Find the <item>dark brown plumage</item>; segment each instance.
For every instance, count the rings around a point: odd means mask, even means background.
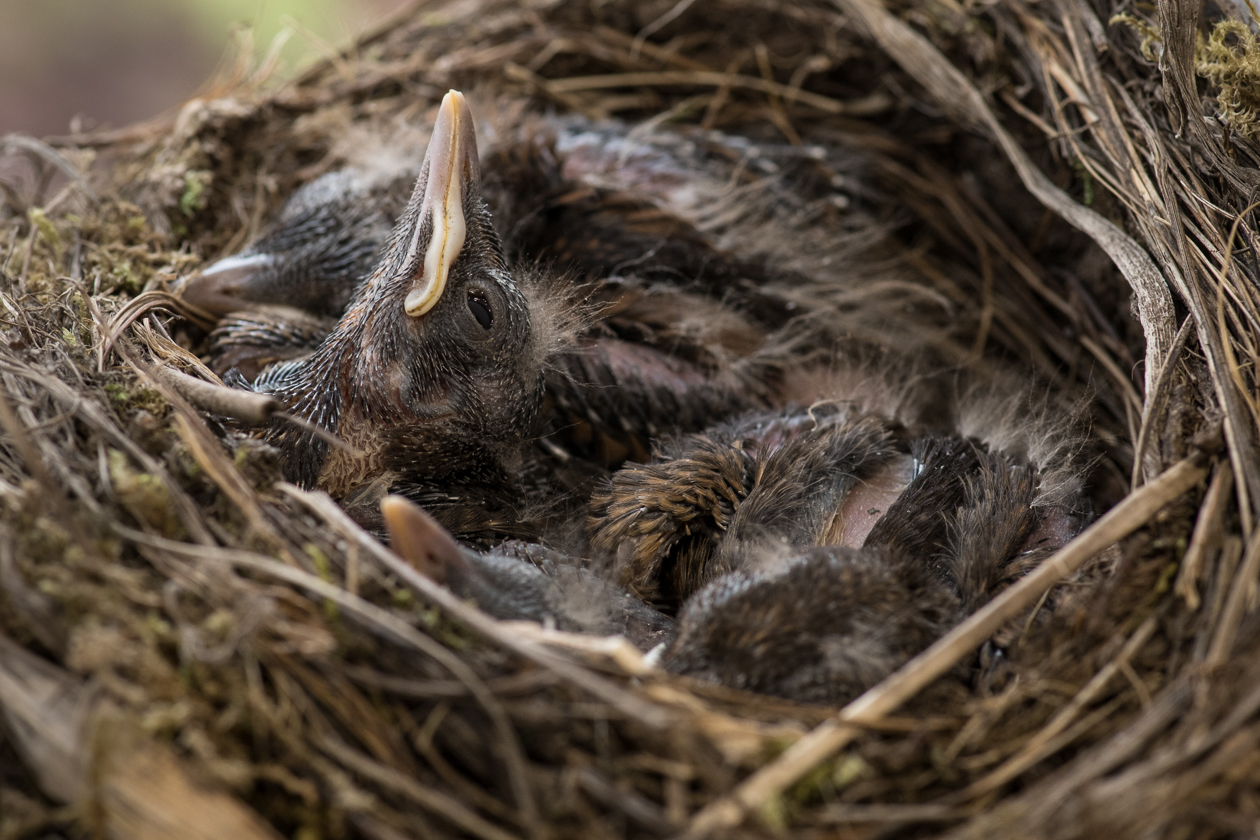
[[[654,585],[645,572],[625,590],[576,561],[535,546],[508,543],[486,556],[459,549],[433,525],[407,525],[396,499],[390,528],[395,548],[426,572],[499,618],[534,620],[577,632],[623,634],[643,650],[659,645],[654,655],[665,670],[718,684],[809,702],[839,704],[851,700],[908,661],[1067,537],[1049,538],[1038,527],[1067,511],[1053,505],[1038,511],[1035,503],[1048,501],[1034,469],[963,438],[932,436],[905,441],[870,416],[818,426],[797,416],[750,422],[744,427],[764,432],[745,460],[736,437],[724,451],[709,436],[680,454],[671,480],[628,497],[647,507],[657,492],[673,501],[639,520],[646,529],[617,529],[632,554],[646,544],[674,548],[668,560],[649,569],[663,577],[671,573],[670,563],[690,562],[676,622],[633,596]],[[898,450],[914,452],[908,484],[862,488],[862,472],[879,486],[878,472],[898,463]],[[863,516],[849,503],[855,498],[863,504],[886,498],[887,510],[874,510],[855,533],[841,519]],[[861,544],[827,544],[848,538]],[[724,490],[712,480],[722,474]]]
[[[250,365],[291,353],[296,357],[263,370],[254,386],[285,399],[295,417],[337,435],[353,453],[300,425],[277,425],[270,437],[286,454],[291,479],[329,489],[362,521],[372,522],[377,501],[388,489],[420,503],[460,538],[489,546],[509,536],[557,540],[585,487],[619,464],[591,501],[587,555],[578,561],[537,543],[506,543],[486,555],[460,548],[432,524],[422,524],[430,572],[498,617],[534,619],[579,632],[625,633],[643,647],[660,642],[660,662],[670,670],[729,685],[817,702],[842,702],[887,675],[1041,555],[1071,537],[1082,514],[1075,459],[1076,433],[1039,415],[1054,412],[1026,403],[1027,386],[964,387],[942,354],[921,350],[933,333],[910,318],[899,325],[878,305],[866,325],[858,291],[827,283],[826,257],[795,259],[781,244],[719,243],[688,209],[688,190],[703,192],[712,172],[692,150],[695,186],[677,157],[628,145],[625,135],[583,129],[501,146],[483,184],[463,101],[453,94],[445,101],[422,174],[385,254],[334,328],[308,357],[299,358],[321,327],[274,322],[262,303],[215,334],[220,358]],[[557,341],[578,308],[588,323],[576,337]],[[544,267],[531,276],[509,273],[509,260]],[[503,243],[492,227],[486,198],[497,208]],[[784,206],[814,206],[790,190]],[[444,266],[449,280],[438,284],[433,265]],[[391,525],[400,552],[410,540]]]
[[[715,247],[712,236],[679,213],[693,212],[697,195],[718,196],[742,170],[776,165],[741,138],[707,135],[698,141],[632,140],[626,126],[563,122],[529,124],[523,138],[504,143],[488,156],[482,193],[497,222],[510,263],[544,266],[556,289],[591,322],[579,340],[556,353],[547,366],[543,433],[553,447],[606,467],[647,458],[652,438],[668,432],[700,430],[720,418],[772,403],[773,375],[745,363],[766,344],[768,334],[801,314],[798,303],[774,288],[800,286],[804,279],[763,259],[739,257]],[[380,216],[389,214],[397,190],[363,185],[396,183],[384,175],[326,176],[294,200],[270,233],[238,256],[218,262],[188,282],[184,297],[215,309],[237,305],[211,336],[211,365],[222,374],[234,366],[248,381],[275,361],[306,356],[319,341],[323,310],[303,302],[315,297],[330,307],[356,284],[348,272],[332,268],[359,264],[351,257],[380,246]],[[799,152],[785,146],[774,153],[789,164]],[[306,311],[290,319],[295,304]]]
[[[220,322],[210,334],[209,340],[213,348],[212,359],[213,369],[220,375],[239,376],[250,384],[267,368],[277,363],[305,358],[315,350],[336,325],[336,319],[311,315],[303,311],[269,307],[252,311],[236,311]]]
[[[378,262],[396,220],[406,206],[417,172],[345,170],[334,171],[302,187],[290,198],[269,231],[240,252],[213,263],[184,282],[183,297],[188,302],[218,317],[262,307],[284,307],[287,315],[295,311],[334,321],[343,313],[357,289]]]
[[[576,573],[576,561],[557,561],[569,571],[521,571],[506,561],[514,557],[532,559],[541,549],[522,547],[470,562],[482,572],[445,577],[449,586],[502,618],[530,618],[585,632],[621,632],[608,613],[629,615],[637,628],[647,621],[662,644],[654,655],[664,669],[707,681],[809,702],[842,704],[878,682],[1076,533],[1088,512],[1081,493],[1080,429],[1004,376],[984,386],[938,383],[927,391],[953,398],[918,403],[899,394],[905,378],[887,371],[867,387],[833,367],[832,380],[851,384],[850,400],[818,403],[810,409],[750,414],[696,434],[664,440],[652,463],[626,465],[592,501],[592,554]],[[605,582],[591,586],[592,571]],[[636,644],[648,645],[639,629]]]
[[[605,635],[623,635],[644,651],[668,641],[673,636],[673,621],[602,578],[583,568],[578,560],[535,544],[508,541],[488,553],[474,552],[457,544],[436,521],[401,497],[391,496],[381,502],[393,549],[417,569],[466,598],[474,600],[482,610],[500,619],[537,621],[566,631]]]
[[[1081,495],[1080,431],[1060,417],[1044,418],[1019,390],[1004,396],[995,389],[962,394],[932,422],[927,416],[897,418],[864,409],[853,398],[817,403],[809,409],[745,415],[701,433],[663,440],[650,463],[626,465],[592,496],[590,523],[592,558],[609,567],[624,586],[649,601],[672,610],[717,576],[755,567],[764,557],[818,545],[883,546],[936,567],[976,562],[993,569],[1009,562],[1041,528],[1055,548],[1071,535],[1086,511]],[[895,393],[897,382],[886,377],[885,393]],[[958,577],[976,577],[960,565]]]
[[[823,407],[817,413],[756,414],[666,443],[651,464],[630,465],[614,474],[608,486],[593,495],[591,507],[591,548],[596,558],[607,558],[621,583],[644,599],[673,609],[711,580],[749,564],[749,556],[815,544],[822,539],[841,501],[852,487],[899,454],[893,446],[894,431],[877,420]]]
[[[721,685],[817,703],[842,704],[870,688],[933,642],[965,615],[954,589],[919,559],[887,549],[833,546],[807,549],[761,570],[732,572],[720,578],[689,599],[679,617],[675,636],[660,658],[664,669]]]
[[[964,389],[944,410],[913,412],[899,421],[860,409],[861,399],[816,404],[811,409],[745,416],[702,433],[664,441],[650,464],[625,466],[591,501],[592,558],[631,591],[668,612],[678,609],[677,633],[660,657],[663,668],[714,682],[814,702],[843,703],[883,678],[1077,532],[1089,511],[1081,492],[1081,431],[1000,376],[991,387]],[[895,377],[883,391],[895,393]]]
[[[660,658],[663,668],[715,683],[812,702],[843,704],[879,682],[996,594],[997,590],[1063,542],[1039,537],[1038,528],[1049,518],[1065,515],[1061,509],[1037,510],[1038,480],[1034,469],[960,438],[934,437],[912,441],[917,474],[871,528],[860,548],[851,545],[781,546],[777,550],[765,541],[741,547],[740,566],[718,577],[683,603],[674,637]],[[779,516],[792,519],[791,492]]]
[[[422,171],[384,257],[332,331],[308,358],[271,367],[254,384],[255,389],[276,395],[303,425],[280,421],[268,436],[284,453],[286,477],[305,486],[319,486],[338,497],[379,495],[395,480],[406,480],[463,502],[466,494],[492,490],[501,499],[513,495],[513,460],[539,404],[548,320],[531,318],[530,300],[510,270],[480,194],[479,165],[471,116],[461,96],[453,91],[444,99]],[[310,428],[311,424],[337,436],[347,446],[335,446]]]

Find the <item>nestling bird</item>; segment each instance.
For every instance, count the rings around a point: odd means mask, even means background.
[[[805,248],[792,255],[761,253],[786,239],[783,219],[815,221],[813,235],[837,261],[850,249],[844,229],[824,232],[816,205],[836,196],[822,187],[835,173],[788,178],[784,173],[808,165],[824,169],[824,162],[793,147],[757,147],[742,138],[711,133],[688,138],[668,131],[645,135],[625,126],[572,120],[529,121],[489,154],[481,191],[496,220],[510,264],[545,266],[549,286],[586,314],[587,329],[548,361],[541,428],[551,447],[607,467],[648,458],[652,438],[666,432],[700,430],[717,419],[777,402],[773,354],[760,353],[770,334],[808,312],[809,297],[832,294],[799,271]],[[249,381],[270,364],[308,354],[327,329],[325,310],[300,303],[304,300],[339,301],[357,282],[345,268],[380,244],[380,216],[390,214],[397,176],[345,171],[326,176],[294,196],[274,230],[240,254],[214,264],[186,284],[185,299],[220,312],[236,306],[211,337],[212,364],[222,373],[234,367]]]
[[[319,486],[340,499],[400,480],[431,489],[456,508],[469,503],[468,495],[493,494],[488,506],[516,504],[514,468],[520,445],[542,397],[542,364],[550,349],[550,314],[533,310],[546,305],[545,294],[528,295],[508,264],[481,195],[480,169],[472,118],[462,95],[453,91],[444,96],[416,186],[394,230],[385,254],[330,333],[308,357],[271,366],[253,384],[254,389],[275,395],[303,425],[280,420],[268,436],[283,452],[286,477],[304,486]],[[332,445],[328,432],[341,442]]]
[[[684,596],[675,636],[660,662],[668,670],[725,685],[813,702],[844,703],[876,684],[1074,535],[1083,515],[1069,478],[1053,463],[1044,474],[1023,459],[957,435],[916,437],[893,447],[909,454],[909,465],[897,456],[880,464],[868,429],[824,434],[828,450],[848,438],[848,454],[866,453],[865,480],[852,481],[864,469],[819,471],[828,459],[797,453],[804,469],[773,463],[774,455],[759,459],[765,470],[736,511],[726,532],[716,536],[710,564],[691,575],[713,581]],[[816,453],[822,443],[803,447]]]
[[[377,264],[396,220],[406,206],[417,172],[350,168],[331,172],[303,186],[290,197],[271,229],[240,252],[211,264],[185,282],[182,292],[185,300],[213,315],[221,316],[268,307],[280,307],[335,321],[344,312],[357,288]]]
[[[959,383],[945,404],[896,393],[910,385],[887,371],[879,377],[867,365],[867,388],[847,374],[851,398],[796,409],[748,414],[699,433],[663,441],[651,464],[627,464],[591,502],[591,555],[580,562],[520,543],[484,555],[456,547],[435,527],[416,527],[397,500],[385,511],[395,548],[423,570],[499,618],[536,620],[579,632],[622,632],[643,650],[659,642],[655,655],[664,669],[705,681],[810,702],[842,704],[878,682],[1076,534],[1089,512],[1082,493],[1081,430],[1049,400],[1033,400],[1010,379],[966,387]]]
[[[394,551],[426,575],[450,588],[462,597],[473,599],[483,611],[499,619],[536,621],[565,631],[604,635],[623,635],[644,651],[668,641],[673,635],[673,620],[603,578],[582,567],[581,561],[537,544],[508,541],[483,554],[461,546],[423,510],[401,496],[387,496],[380,505]]]
[[[399,499],[389,500],[384,510],[395,549],[417,567],[499,618],[536,620],[579,632],[624,634],[644,651],[656,644],[655,656],[665,670],[722,685],[816,703],[843,704],[883,679],[1073,535],[1080,522],[1079,485],[1069,471],[1075,438],[1043,422],[1025,430],[1023,457],[957,434],[913,434],[887,419],[832,407],[744,418],[715,431],[678,440],[649,465],[630,465],[616,474],[609,492],[594,501],[595,548],[610,548],[622,565],[619,586],[593,566],[549,555],[544,549],[517,546],[482,555],[461,548]],[[1000,401],[972,407],[978,413],[1001,411]]]
[[[861,288],[861,262],[838,280],[825,261],[844,252],[839,228],[798,192],[769,193],[780,216],[786,206],[822,246],[786,251],[786,224],[740,206],[738,223],[705,223],[699,195],[740,169],[682,155],[587,126],[499,146],[483,180],[468,107],[454,91],[444,99],[417,184],[374,270],[360,283],[346,273],[335,282],[355,286],[352,302],[332,327],[321,326],[327,313],[308,302],[296,317],[272,318],[279,274],[228,269],[295,264],[296,247],[269,262],[252,255],[201,275],[235,277],[231,300],[250,304],[219,330],[220,357],[260,370],[252,386],[280,397],[304,426],[281,422],[271,432],[293,481],[324,487],[362,517],[390,489],[420,503],[461,539],[489,546],[509,536],[548,537],[525,521],[524,505],[554,506],[563,520],[574,508],[551,498],[558,482],[540,464],[551,455],[590,466],[569,489],[607,474],[593,498],[580,561],[539,543],[508,542],[485,554],[462,548],[424,517],[400,527],[400,501],[383,507],[396,546],[436,577],[498,617],[533,619],[581,632],[623,633],[645,648],[656,645],[664,668],[723,684],[817,702],[842,702],[882,678],[983,602],[1027,565],[1070,538],[1083,517],[1076,431],[1027,398],[1026,384],[976,387],[948,354],[931,347],[939,322],[905,315],[905,285],[892,280]],[[345,250],[348,239],[302,222],[295,226]],[[375,241],[375,223],[352,223],[364,242]],[[573,309],[587,311],[586,327],[570,336]],[[541,455],[528,438],[544,433],[552,446]],[[321,206],[337,206],[348,194],[333,189]],[[303,269],[314,288],[333,275]],[[489,221],[493,204],[503,239]]]
[[[676,609],[705,584],[728,573],[759,568],[771,557],[817,545],[886,546],[937,567],[953,562],[951,552],[988,568],[1001,568],[1026,549],[1056,548],[1073,535],[1088,511],[1082,496],[1082,432],[1068,413],[1048,402],[1033,400],[1006,376],[984,386],[965,386],[950,399],[905,402],[897,391],[931,392],[933,382],[868,367],[841,376],[846,390],[818,396],[811,408],[748,414],[700,433],[663,440],[650,463],[627,465],[593,495],[590,522],[592,558],[607,567],[628,590],[668,610]],[[953,520],[973,508],[977,511],[964,529]],[[1017,492],[1008,488],[1006,476],[1021,474]]]

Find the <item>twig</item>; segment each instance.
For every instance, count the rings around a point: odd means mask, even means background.
[[[105,437],[109,442],[132,457],[145,471],[161,480],[175,506],[181,521],[194,541],[204,545],[216,544],[200,516],[197,507],[187,493],[160,462],[122,432],[96,401],[83,399],[81,394],[61,380],[11,359],[0,357],[0,369],[40,385],[53,399],[66,405],[89,426]]]
[[[29,473],[42,488],[52,503],[61,508],[67,504],[61,487],[48,470],[38,449],[14,411],[5,388],[0,390],[0,426],[24,462]]]
[[[632,60],[634,55],[641,54],[661,63],[674,65],[683,69],[706,71],[711,69],[702,63],[678,54],[675,50],[666,49],[646,41],[641,41],[628,34],[604,25],[597,25],[592,32],[596,37],[628,49]]]
[[[1173,376],[1188,338],[1194,326],[1194,319],[1185,317],[1163,362],[1153,392],[1147,397],[1147,405],[1142,414],[1142,420],[1138,436],[1134,447],[1133,468],[1131,478],[1131,487],[1135,488],[1141,485],[1148,474],[1155,474],[1158,470],[1158,462],[1148,471],[1145,465],[1147,450],[1150,446],[1155,424],[1158,419],[1163,417],[1169,399]]]
[[[727,82],[719,86],[707,105],[704,117],[701,121],[701,127],[706,130],[711,130],[716,124],[721,111],[730,100],[731,85],[729,80],[737,77],[737,73],[744,61],[742,54],[738,54],[729,61],[723,74]]]
[[[123,339],[116,345],[120,353],[129,364],[151,381],[174,409],[174,428],[195,460],[231,502],[237,506],[245,517],[251,530],[274,548],[285,561],[294,566],[299,565],[286,543],[275,533],[257,500],[257,495],[232,461],[225,456],[220,442],[208,428],[204,419],[190,406],[181,393],[155,374],[153,367],[140,360],[136,351]]]
[[[462,698],[470,695],[468,687],[455,681],[443,680],[426,680],[392,676],[380,673],[363,666],[343,665],[342,671],[350,680],[360,685],[398,696],[425,700]],[[486,680],[487,685],[496,696],[530,693],[537,690],[554,686],[557,682],[555,675],[543,669],[537,669],[514,675]]]
[[[1142,398],[1133,384],[1116,363],[1097,342],[1087,336],[1081,336],[1079,340],[1080,344],[1093,355],[1098,362],[1111,377],[1122,397],[1131,405],[1132,409],[1140,414],[1143,410],[1143,403]]]
[[[81,171],[63,155],[47,143],[26,135],[12,133],[0,138],[0,142],[6,149],[15,148],[32,153],[53,165],[80,187],[84,193],[94,203],[97,197]]]
[[[1211,315],[1203,298],[1203,286],[1196,276],[1196,263],[1207,266],[1213,260],[1200,252],[1187,233],[1190,221],[1177,207],[1178,193],[1191,174],[1186,170],[1174,171],[1168,152],[1174,151],[1149,123],[1123,85],[1112,87],[1123,100],[1128,111],[1127,120],[1141,129],[1152,158],[1137,165],[1126,161],[1123,167],[1139,177],[1149,164],[1156,174],[1160,193],[1174,212],[1161,208],[1168,223],[1153,222],[1151,210],[1145,204],[1131,215],[1134,222],[1145,229],[1147,240],[1165,268],[1167,277],[1188,307],[1216,394],[1223,410],[1223,425],[1233,471],[1243,533],[1249,537],[1260,502],[1260,469],[1257,462],[1255,436],[1225,360],[1223,344],[1229,339],[1212,329],[1217,320]],[[1218,287],[1228,279],[1222,274],[1219,281],[1212,280],[1206,288]],[[1214,156],[1216,166],[1229,166],[1220,156]],[[1193,134],[1197,120],[1189,122]],[[1148,369],[1151,357],[1148,337]],[[1172,90],[1165,84],[1165,92]]]
[[[113,316],[105,330],[105,338],[102,345],[101,354],[102,359],[108,356],[114,344],[133,322],[146,313],[155,309],[167,309],[207,330],[215,325],[216,319],[207,312],[186,302],[181,298],[169,292],[158,290],[150,290],[143,293],[130,301]]]
[[[1201,603],[1195,584],[1206,558],[1208,549],[1217,545],[1224,531],[1221,521],[1233,483],[1233,472],[1229,461],[1223,461],[1218,465],[1210,483],[1207,493],[1200,507],[1191,539],[1181,563],[1174,589],[1177,595],[1183,598],[1190,610],[1197,610]]]
[[[749,777],[727,796],[717,800],[698,812],[685,834],[689,838],[705,837],[718,830],[738,825],[748,811],[755,810],[853,740],[862,730],[856,725],[886,715],[956,664],[1013,617],[1036,601],[1045,591],[1067,577],[1102,550],[1145,524],[1161,508],[1190,489],[1206,475],[1206,469],[1193,458],[1184,459],[1142,489],[1133,493],[1083,533],[889,677],[847,705],[836,717],[822,724],[787,750],[784,754]]]
[[[1078,203],[1051,182],[1001,124],[978,89],[923,36],[888,11],[880,0],[833,0],[838,7],[859,19],[882,49],[931,93],[936,102],[974,125],[982,126],[1001,148],[1017,172],[1025,187],[1040,201],[1074,227],[1091,237],[1108,255],[1124,275],[1133,292],[1147,343],[1144,392],[1149,400],[1160,365],[1168,353],[1174,333],[1174,306],[1167,282],[1147,251],[1110,221]]]
[[[1231,651],[1244,614],[1247,601],[1254,597],[1253,592],[1260,569],[1260,533],[1253,533],[1247,546],[1244,558],[1233,578],[1228,598],[1217,627],[1206,661],[1209,669],[1219,666],[1225,662]]]
[[[632,55],[636,55],[648,38],[682,15],[694,2],[694,0],[680,0],[672,8],[645,26],[635,35],[631,51]]]
[[[1072,763],[1018,796],[1009,798],[948,836],[956,839],[960,834],[967,837],[1006,837],[1012,835],[1012,825],[1049,826],[1052,816],[1062,813],[1066,803],[1088,797],[1103,777],[1147,748],[1151,740],[1182,715],[1193,697],[1193,679],[1184,676],[1173,681],[1162,690],[1152,704],[1122,729],[1076,758]]]
[[[193,377],[167,365],[158,365],[151,370],[155,376],[177,391],[187,400],[202,409],[215,414],[236,419],[255,425],[264,425],[283,404],[270,395],[215,384]]]
[[[316,424],[290,412],[276,411],[274,417],[281,419],[326,442],[330,445],[345,452],[353,457],[363,457],[364,453],[360,450],[342,439],[333,433]]]
[[[504,628],[525,638],[545,644],[585,654],[605,657],[629,675],[640,676],[653,672],[654,668],[646,663],[645,656],[623,636],[594,636],[557,630],[529,621],[506,621]]]
[[[10,724],[15,742],[45,793],[89,815],[101,837],[124,837],[134,840],[157,840],[171,837],[172,826],[179,826],[178,836],[192,840],[212,840],[228,837],[238,840],[279,840],[280,836],[260,815],[217,785],[198,775],[166,745],[152,740],[118,712],[80,677],[37,656],[0,635],[0,716]]]
[[[616,809],[631,820],[656,835],[664,835],[678,827],[669,821],[656,804],[632,789],[626,790],[620,789],[592,767],[581,767],[576,774],[578,783],[590,796],[606,806]]]
[[[801,141],[799,133],[793,127],[777,92],[769,91],[766,95],[771,122],[782,132],[790,144],[797,146]],[[754,53],[762,79],[770,85],[775,85],[768,49],[763,42],[759,41],[754,46]],[[796,91],[799,96],[800,87],[792,86],[784,89]]]
[[[584,114],[593,119],[606,119],[608,115],[604,109],[595,106],[572,94],[555,90],[554,82],[514,62],[509,61],[504,64],[503,71],[506,78],[526,84],[570,109]]]
[[[966,812],[947,806],[933,803],[913,804],[875,804],[836,804],[827,806],[821,813],[819,821],[827,823],[880,823],[895,824],[949,822],[967,816]]]

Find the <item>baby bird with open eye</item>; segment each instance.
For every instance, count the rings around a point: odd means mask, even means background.
[[[519,494],[515,489],[514,471],[522,439],[538,407],[542,390],[542,368],[555,318],[530,311],[545,304],[545,294],[528,294],[508,265],[480,191],[480,168],[472,117],[462,95],[454,90],[444,96],[418,180],[381,259],[330,333],[308,357],[271,366],[251,386],[276,396],[287,406],[288,419],[277,421],[268,438],[283,451],[286,478],[367,508],[395,481],[407,482],[415,498],[431,497],[435,507],[501,509],[507,521]]]
[[[485,158],[481,195],[492,211],[510,264],[549,266],[549,290],[568,299],[570,317],[584,322],[579,335],[549,359],[540,424],[541,447],[578,475],[649,457],[653,437],[677,431],[699,431],[719,419],[774,403],[778,363],[812,350],[803,330],[792,328],[790,342],[773,334],[857,281],[851,269],[805,277],[784,253],[766,254],[749,244],[804,239],[838,261],[855,249],[853,232],[876,224],[857,210],[842,222],[819,212],[818,185],[853,163],[849,154],[817,160],[793,146],[755,146],[742,136],[665,130],[649,132],[619,123],[593,123],[577,118],[507,117],[495,132],[500,142]],[[309,354],[329,328],[328,313],[362,283],[361,257],[382,247],[382,219],[399,216],[398,171],[358,166],[326,175],[295,193],[272,228],[244,251],[217,261],[184,282],[184,299],[223,318],[207,342],[208,363],[221,374],[235,367],[247,381],[276,362]],[[763,353],[750,365],[750,356],[773,339],[786,350],[777,357]],[[828,317],[828,333],[849,333]]]
[[[569,302],[553,304],[557,292],[512,271],[485,204],[471,116],[461,94],[445,96],[416,186],[379,261],[327,337],[307,356],[265,369],[251,386],[281,398],[290,414],[268,432],[286,456],[286,475],[302,485],[323,487],[367,523],[385,492],[399,489],[466,541],[494,542],[520,532],[524,442],[546,393],[558,433],[585,423],[624,444],[656,437],[666,421],[694,433],[666,439],[650,462],[618,471],[592,502],[591,548],[608,579],[543,547],[516,544],[482,555],[448,544],[436,575],[501,618],[530,618],[585,632],[623,632],[643,645],[662,643],[665,668],[720,683],[812,701],[840,702],[872,684],[941,634],[1032,560],[1071,537],[1078,523],[1079,481],[1073,481],[1072,437],[1042,458],[1026,411],[999,411],[967,419],[975,400],[912,420],[888,409],[856,408],[853,388],[812,387],[800,356],[817,356],[838,342],[832,324],[812,346],[802,341],[799,326],[755,321],[754,306],[730,309],[728,297],[693,285],[609,283],[601,287],[613,303],[595,329],[556,354]],[[738,361],[765,369],[726,399],[697,400],[735,366],[707,368],[677,350],[686,334],[675,321],[687,301],[698,320],[737,324]],[[561,202],[536,235],[545,241],[582,213]],[[908,367],[882,393],[924,385]],[[618,218],[619,243],[634,243],[643,231]],[[806,344],[807,354],[779,353],[767,338]],[[591,459],[611,464],[627,456],[591,446]],[[746,278],[745,301],[762,301],[766,288]],[[720,263],[702,241],[686,253]],[[548,363],[564,374],[549,384],[543,375]],[[833,377],[840,357],[820,366]]]

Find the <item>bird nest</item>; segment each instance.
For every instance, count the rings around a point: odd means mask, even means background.
[[[1256,254],[1255,37],[1234,8],[1161,0],[1153,7],[1074,0],[969,4],[893,0],[541,3],[471,0],[415,7],[283,85],[243,59],[174,116],[119,130],[46,139],[4,138],[5,153],[26,165],[0,205],[2,327],[0,421],[0,836],[370,837],[735,836],[781,832],[972,836],[1221,836],[1253,831],[1260,812],[1257,578],[1260,567],[1260,453],[1256,450],[1260,266]],[[971,359],[1019,365],[1065,393],[1085,393],[1100,454],[1090,485],[1101,517],[1079,538],[902,669],[839,711],[721,689],[660,673],[624,643],[496,622],[411,570],[321,494],[284,485],[260,446],[191,404],[162,367],[185,362],[204,332],[168,291],[173,280],[252,238],[293,188],[339,165],[356,125],[425,125],[440,95],[453,86],[496,106],[718,130],[779,143],[844,147],[862,169],[866,203],[900,249],[893,258],[940,300]],[[937,679],[999,636],[1008,657],[997,678],[976,684]]]

